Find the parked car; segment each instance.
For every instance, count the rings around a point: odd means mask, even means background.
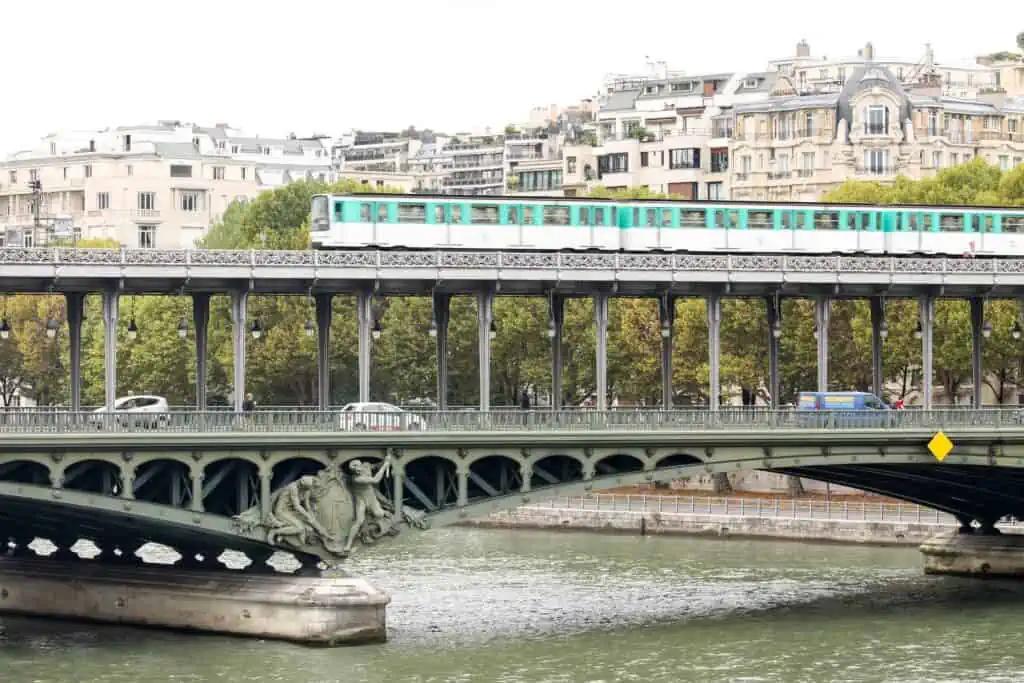
[[[135,395],[116,399],[113,408],[113,423],[120,427],[151,428],[166,426],[169,422],[169,406],[165,397],[152,395]],[[92,421],[99,429],[110,424],[106,406],[95,410]]]
[[[378,402],[348,403],[341,409],[339,423],[340,429],[348,431],[386,431],[409,430],[426,430],[426,422],[420,417],[391,404]]]

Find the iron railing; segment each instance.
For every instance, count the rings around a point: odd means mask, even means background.
[[[912,430],[938,430],[964,428],[1015,428],[1024,431],[1022,411],[1016,408],[859,411],[811,411],[746,408],[726,408],[716,411],[696,409],[668,410],[603,410],[577,409],[561,411],[504,409],[485,411],[461,410],[429,411],[353,412],[314,409],[258,410],[242,413],[224,410],[149,412],[0,411],[0,432],[30,433],[108,431],[121,432],[157,429],[175,432],[215,432],[238,431],[282,432],[365,431],[393,431],[408,430],[428,432],[489,431],[668,431],[809,429],[829,431]]]

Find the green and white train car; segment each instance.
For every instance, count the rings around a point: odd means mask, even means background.
[[[460,197],[424,195],[359,194],[351,195],[316,195],[312,201],[311,232],[314,249],[396,248],[409,249],[662,252],[845,253],[1023,256],[1024,252],[1024,207],[883,206],[797,203],[775,203],[528,197]]]

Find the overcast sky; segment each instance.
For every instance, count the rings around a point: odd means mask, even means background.
[[[1015,34],[1024,30],[1024,4],[1019,0],[990,0],[977,9],[969,5],[865,0],[841,4],[795,0],[789,2],[648,0],[635,3],[598,0],[392,0],[384,2],[294,0],[264,3],[234,0],[180,0],[158,3],[118,0],[9,2],[2,8],[4,68],[2,76],[0,154],[22,149],[47,132],[177,119],[207,124],[223,122],[268,136],[318,131],[334,135],[351,128],[395,129],[411,125],[454,131],[525,120],[532,105],[569,102],[596,92],[605,73],[643,71],[647,57],[691,73],[763,69],[768,59],[791,55],[801,37],[809,41],[813,55],[849,56],[870,39],[878,56],[918,60],[930,41],[940,62],[963,62],[980,54],[1014,47]]]

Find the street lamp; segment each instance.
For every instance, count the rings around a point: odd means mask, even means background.
[[[307,336],[312,337],[316,331],[315,326],[312,319],[307,319],[304,329]]]
[[[497,326],[496,322],[493,318],[490,323],[489,330],[489,339],[494,340],[497,335]]]
[[[262,335],[263,331],[258,316],[253,322],[250,329],[251,334],[253,338],[258,340]]]
[[[553,319],[549,319],[546,333],[549,339],[554,339],[556,332],[556,328],[555,323]]]
[[[921,340],[923,336],[923,327],[920,321],[918,321],[914,334],[915,339]]]
[[[815,340],[819,340],[820,338],[820,331],[819,327],[815,324],[813,335]]]
[[[879,335],[882,340],[886,340],[889,334],[887,322],[884,319],[880,321],[879,328]]]
[[[661,326],[660,332],[662,339],[669,339],[671,335],[671,328],[667,322],[663,322]]]
[[[375,318],[373,326],[371,331],[371,335],[374,340],[379,340],[382,334],[382,329],[381,325],[380,320]]]
[[[438,327],[436,319],[432,318],[429,325],[428,329],[428,333],[430,337],[436,338],[438,335]]]
[[[1014,340],[1020,340],[1022,336],[1022,329],[1019,321],[1015,321],[1012,327],[1011,335]]]
[[[776,317],[773,323],[771,331],[773,338],[777,340],[781,338],[782,332],[781,323],[778,317]]]
[[[185,316],[181,315],[179,321],[177,328],[177,333],[180,339],[184,340],[187,337],[188,329],[186,321]]]
[[[47,337],[51,339],[55,338],[58,330],[58,323],[52,318],[47,321],[46,326],[45,332]]]
[[[990,323],[986,320],[983,325],[981,331],[983,338],[987,339],[991,337],[992,332],[992,328]]]
[[[129,339],[133,341],[137,338],[138,334],[138,328],[135,320],[133,316],[129,322],[127,329],[127,335]]]
[[[9,339],[11,331],[11,329],[8,321],[6,315],[0,318],[0,339],[5,340]]]

